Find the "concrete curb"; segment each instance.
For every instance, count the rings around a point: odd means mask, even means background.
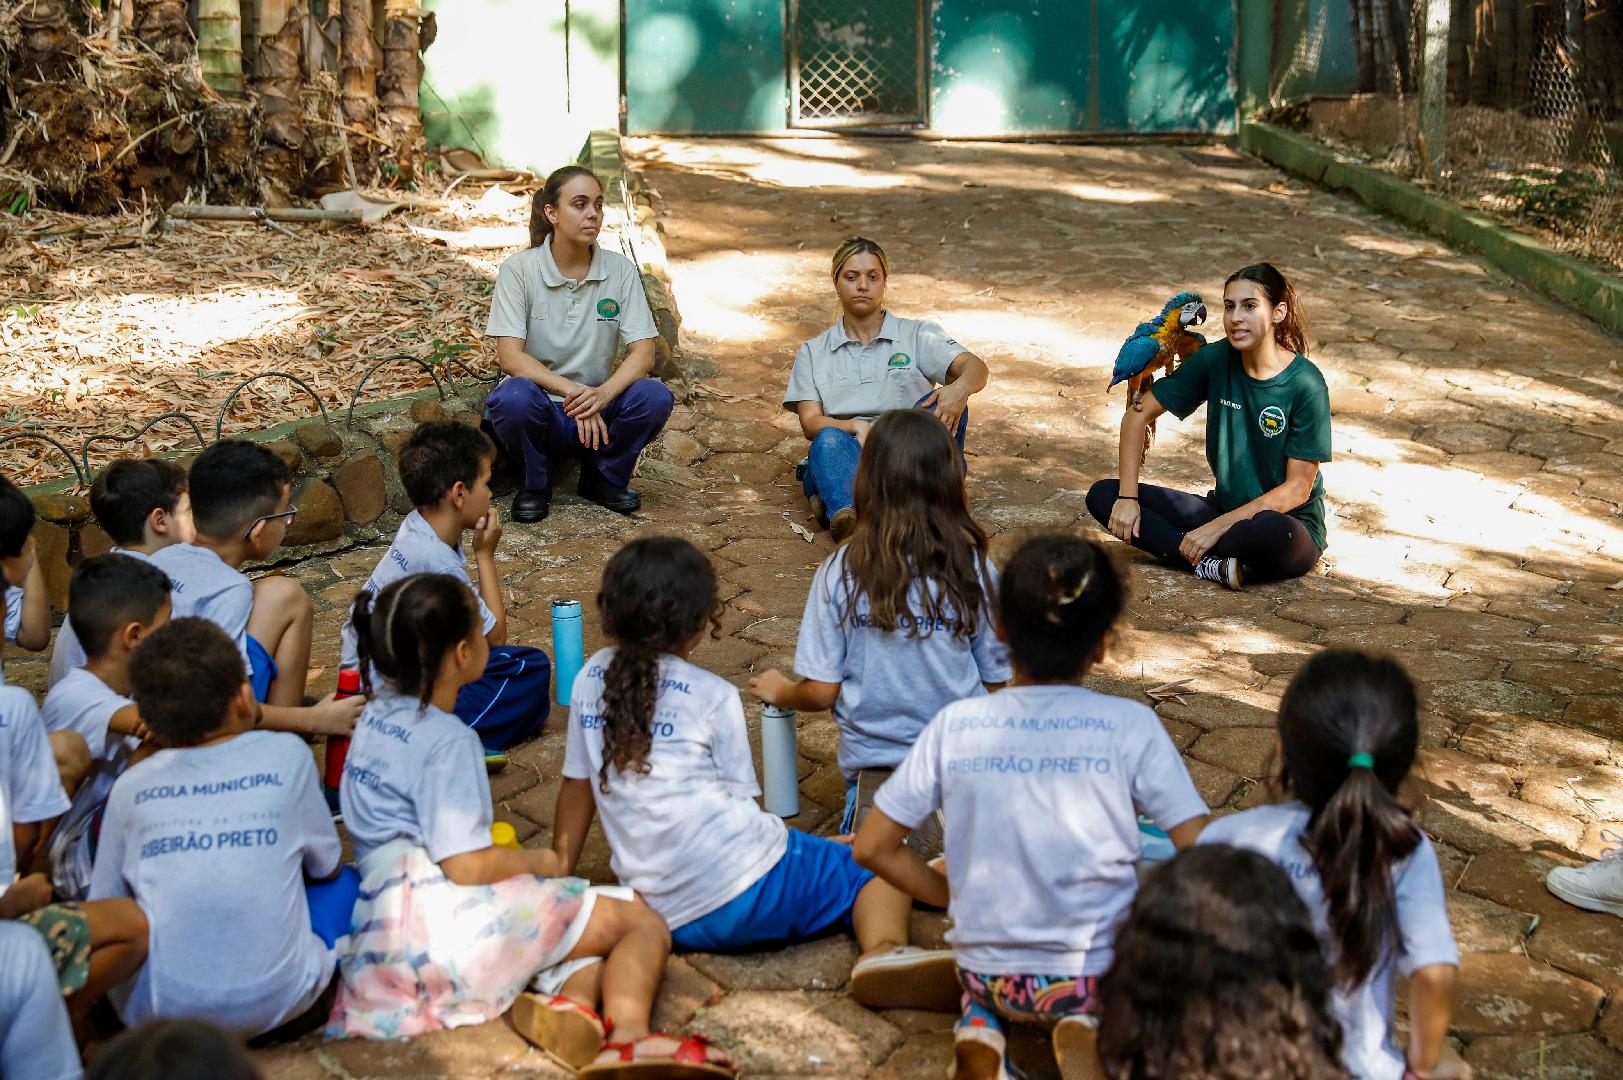
[[[1269,123],[1245,122],[1240,129],[1239,147],[1334,191],[1353,195],[1372,207],[1480,255],[1515,278],[1577,309],[1613,332],[1623,333],[1623,279],[1553,250],[1523,234],[1431,194],[1405,180],[1354,161],[1318,143]]]

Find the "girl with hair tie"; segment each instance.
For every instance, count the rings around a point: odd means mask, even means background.
[[[832,277],[841,308],[841,318],[824,333],[803,343],[796,356],[782,406],[796,413],[811,445],[801,479],[819,519],[827,521],[836,543],[845,540],[854,525],[853,490],[859,457],[871,423],[885,410],[918,406],[932,410],[954,436],[961,455],[967,428],[967,398],[985,388],[989,375],[986,364],[946,334],[937,323],[898,317],[884,308],[884,297],[890,266],[879,243],[858,235],[843,242],[832,256]]]
[[[1237,270],[1224,282],[1224,339],[1202,348],[1167,378],[1156,381],[1137,407],[1125,413],[1120,434],[1120,478],[1097,481],[1086,496],[1089,512],[1114,535],[1165,562],[1237,590],[1245,583],[1301,577],[1316,564],[1326,544],[1321,464],[1331,458],[1331,425],[1328,389],[1319,369],[1306,357],[1306,325],[1294,286],[1266,261]],[[1140,483],[1149,423],[1167,410],[1184,419],[1202,405],[1208,405],[1206,448],[1216,487],[1206,497]]]

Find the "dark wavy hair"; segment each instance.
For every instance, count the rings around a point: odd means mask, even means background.
[[[1260,854],[1214,843],[1192,847],[1150,872],[1116,938],[1114,963],[1100,981],[1099,1053],[1109,1075],[1137,1080],[1343,1080],[1349,1076],[1339,1059],[1343,1034],[1330,1012],[1331,981],[1309,912],[1282,869]]]
[[[355,598],[351,615],[365,694],[372,694],[372,669],[387,678],[399,693],[416,697],[425,707],[433,695],[434,683],[445,658],[457,645],[482,629],[478,605],[468,585],[447,574],[419,573],[396,580],[374,595],[365,589]]]
[[[998,612],[1014,666],[1027,677],[1042,681],[1069,681],[1081,675],[1098,654],[1099,647],[1125,610],[1129,583],[1125,571],[1112,555],[1098,544],[1075,534],[1053,533],[1031,537],[1016,550],[1002,573]]]
[[[871,625],[886,632],[902,631],[909,637],[927,636],[938,626],[950,626],[954,638],[974,636],[987,612],[988,537],[969,511],[961,455],[944,425],[929,411],[913,408],[886,411],[873,423],[862,450],[855,481],[856,525],[846,546],[839,602],[846,618],[860,595],[867,598]],[[915,610],[910,595],[915,582],[922,586]]]
[[[259,1080],[261,1075],[239,1038],[208,1022],[194,1019],[162,1019],[151,1021],[124,1032],[92,1055],[86,1077],[90,1080]]]
[[[604,755],[599,777],[600,791],[608,793],[610,768],[621,773],[650,771],[647,759],[652,743],[652,724],[660,687],[658,658],[687,644],[708,625],[712,639],[720,636],[720,614],[715,571],[705,554],[687,540],[670,536],[651,536],[630,541],[607,562],[596,602],[605,633],[616,647],[603,677],[602,723]]]
[[[581,176],[590,176],[602,189],[602,184],[590,169],[579,165],[568,165],[555,170],[546,179],[542,188],[533,195],[529,227],[530,235],[530,248],[541,247],[554,231],[554,225],[545,217],[544,206],[556,207],[563,187],[571,180]]]
[[[1237,280],[1244,280],[1259,286],[1272,304],[1286,303],[1287,307],[1286,317],[1274,329],[1276,345],[1296,353],[1306,353],[1308,349],[1308,323],[1293,283],[1271,263],[1262,262],[1244,267],[1230,275],[1224,282],[1224,289]]]
[[[1277,718],[1282,753],[1280,785],[1309,808],[1311,818],[1303,842],[1320,877],[1328,912],[1333,969],[1337,982],[1347,989],[1361,984],[1397,941],[1396,903],[1392,883],[1394,867],[1417,848],[1421,834],[1408,809],[1395,796],[1415,761],[1418,743],[1418,696],[1413,682],[1396,660],[1351,650],[1327,650],[1314,655],[1294,676],[1284,692]],[[1355,754],[1369,754],[1374,768],[1351,767],[1348,760]]]

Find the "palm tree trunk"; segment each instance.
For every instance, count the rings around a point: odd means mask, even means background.
[[[242,33],[240,0],[200,0],[198,11],[198,48],[205,82],[227,97],[242,97],[244,92],[242,54]]]
[[[305,8],[302,0],[288,12],[285,22],[280,28],[261,27],[252,85],[264,119],[263,136],[264,172],[284,183],[291,194],[302,187],[303,173],[304,135],[302,102]]]
[[[344,122],[370,133],[377,131],[378,109],[378,49],[374,38],[371,0],[342,0],[342,33],[340,53],[340,81]],[[370,175],[376,144],[369,139],[349,135],[348,139],[352,158],[363,175]]]
[[[402,180],[409,180],[415,177],[424,149],[419,101],[419,90],[422,73],[420,26],[421,13],[415,0],[384,0],[385,19],[383,31],[383,65],[378,79],[379,101],[386,130],[384,136],[394,147],[394,160]]]

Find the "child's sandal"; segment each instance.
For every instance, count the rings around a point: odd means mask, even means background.
[[[725,1065],[710,1059],[710,1041],[702,1035],[690,1035],[681,1039],[655,1031],[634,1040],[604,1043],[601,1054],[614,1053],[618,1060],[596,1061],[578,1070],[579,1077],[591,1080],[708,1080],[713,1077],[731,1080],[737,1076],[738,1070],[730,1061]],[[668,1039],[678,1044],[668,1056],[637,1057],[637,1047],[651,1039]]]
[[[601,1017],[592,1009],[561,995],[547,995],[525,992],[515,1001],[509,1018],[516,1033],[571,1070],[578,1070],[592,1062],[604,1047],[605,1026]]]

